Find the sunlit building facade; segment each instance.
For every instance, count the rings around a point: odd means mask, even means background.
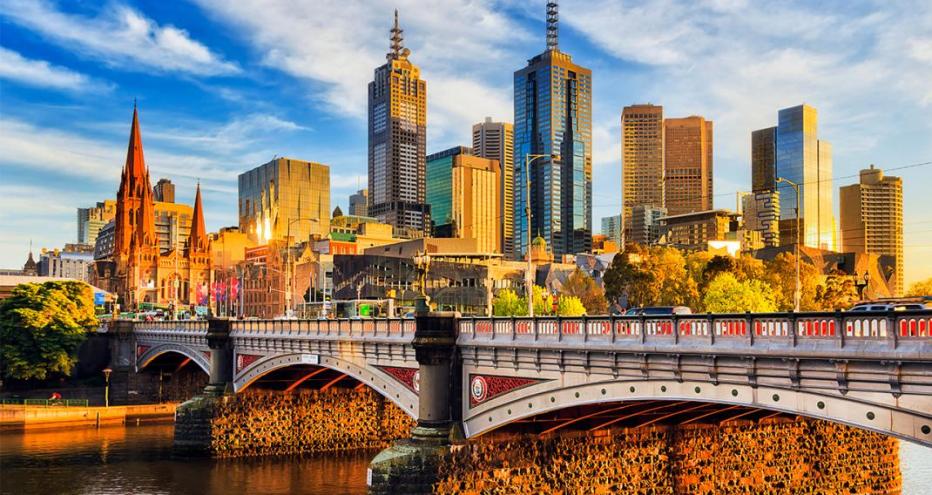
[[[290,235],[292,242],[304,242],[313,234],[324,238],[330,231],[330,169],[327,165],[288,158],[277,158],[238,176],[239,203],[239,226],[241,231],[247,233],[258,246],[273,240],[284,240]]]
[[[502,122],[494,122],[487,116],[484,122],[473,125],[473,154],[480,157],[498,161],[500,165],[500,188],[501,194],[499,205],[501,228],[501,241],[502,251],[506,258],[518,257],[514,251],[514,155],[514,131],[512,123]]]
[[[369,202],[368,215],[394,226],[399,237],[419,237],[430,233],[430,212],[425,195],[427,100],[426,82],[420,78],[420,69],[408,59],[410,50],[403,47],[403,38],[396,10],[394,26],[391,31],[391,47],[385,64],[375,69],[373,81],[368,85],[368,180]]]
[[[692,212],[710,210],[713,204],[713,122],[700,116],[691,116],[683,118],[669,118],[664,120],[664,206],[669,216]]]
[[[514,73],[514,156],[515,168],[514,207],[514,236],[517,253],[524,257],[528,247],[528,220],[525,213],[528,182],[530,187],[530,233],[544,238],[556,256],[589,251],[591,246],[592,174],[592,125],[591,121],[592,75],[590,70],[574,63],[570,55],[560,51],[558,45],[556,4],[551,2],[548,6],[548,33],[546,50],[530,59],[527,66]],[[527,155],[545,155],[532,161],[529,171],[524,170]]]
[[[621,119],[622,164],[622,196],[623,205],[622,214],[625,231],[631,228],[632,208],[637,205],[660,208],[664,208],[664,139],[663,106],[648,104],[642,104],[623,107]]]
[[[476,239],[477,249],[483,253],[501,253],[501,226],[500,217],[501,175],[498,161],[472,155],[470,148],[459,146],[431,155],[427,158],[427,197],[432,210],[436,215],[433,219],[433,236],[438,237]]]

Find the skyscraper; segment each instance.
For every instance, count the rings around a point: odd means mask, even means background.
[[[560,51],[558,45],[558,15],[556,1],[547,3],[547,45],[545,51],[529,60],[527,66],[514,73],[514,146],[515,178],[514,199],[515,207],[514,236],[517,253],[524,255],[527,251],[530,234],[541,236],[552,249],[555,256],[588,251],[591,246],[591,178],[591,116],[592,76],[590,70],[574,63],[571,56]],[[530,233],[526,211],[529,181],[530,188]],[[545,155],[532,160],[530,170],[525,170],[527,155]]]
[[[621,118],[622,148],[622,184],[623,206],[622,213],[623,223],[626,230],[631,228],[632,209],[636,204],[659,208],[664,208],[664,155],[663,146],[664,142],[663,107],[650,104],[643,104],[624,107]]]
[[[368,216],[368,190],[362,189],[349,196],[349,215],[356,216]]]
[[[519,256],[514,252],[514,158],[514,141],[513,124],[505,122],[492,122],[491,117],[486,117],[484,123],[473,124],[473,153],[477,156],[498,161],[500,165],[500,172],[501,182],[500,186],[501,196],[499,204],[500,219],[502,230],[500,245],[505,256],[510,258]]]
[[[622,218],[620,214],[607,217],[601,217],[601,233],[611,240],[615,242],[617,246],[621,249],[623,245],[622,242],[623,238],[622,233]]]
[[[846,186],[840,188],[840,222],[842,250],[847,251],[894,256],[896,274],[894,285],[895,295],[900,296],[903,291],[903,214],[902,181],[900,177],[884,176],[882,170],[871,165],[869,169],[860,170],[860,183]]]
[[[780,210],[780,240],[782,245],[792,245],[798,237],[803,245],[835,251],[836,236],[832,194],[832,153],[830,143],[817,139],[817,113],[815,108],[804,104],[780,110],[778,114],[778,124],[771,134],[771,129],[763,129],[752,133],[752,186],[756,191],[769,189],[772,183],[779,192]],[[794,189],[786,183],[777,183],[776,178],[784,178],[799,186],[799,202],[800,234],[795,234],[796,200]],[[769,148],[773,146],[773,171],[771,176]]]
[[[330,169],[327,165],[288,158],[277,158],[238,176],[239,204],[239,222],[240,230],[247,233],[255,243],[264,244],[271,240],[283,240],[290,235],[295,242],[307,240],[312,233],[325,238],[330,229]]]
[[[433,235],[437,237],[476,238],[479,251],[485,253],[501,253],[501,225],[499,208],[501,192],[500,166],[498,161],[475,156],[468,147],[459,146],[427,156],[427,198],[433,213]]]
[[[397,236],[417,237],[430,233],[430,210],[425,197],[427,99],[426,81],[420,79],[419,68],[408,60],[410,50],[403,47],[403,32],[399,27],[397,9],[391,32],[391,44],[386,63],[375,69],[373,81],[368,85],[368,165],[369,215],[394,226]]]
[[[664,204],[668,215],[673,215],[710,210],[713,206],[713,123],[700,116],[692,116],[683,118],[669,118],[664,120]]]

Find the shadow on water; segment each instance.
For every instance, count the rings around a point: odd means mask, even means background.
[[[156,494],[195,493],[214,494],[261,493],[353,494],[365,492],[365,476],[369,461],[376,453],[368,452],[338,456],[317,456],[216,460],[201,458],[180,458],[172,455],[172,424],[121,428],[81,429],[51,432],[5,433],[0,435],[0,493],[24,495],[56,493],[65,494]]]

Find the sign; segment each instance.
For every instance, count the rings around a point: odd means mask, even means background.
[[[300,364],[306,364],[319,365],[319,356],[312,354],[300,354]]]
[[[105,294],[102,292],[94,292],[94,305],[97,306],[101,306],[105,304]]]

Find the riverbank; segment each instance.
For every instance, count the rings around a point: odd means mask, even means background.
[[[0,405],[0,431],[20,431],[40,429],[68,429],[78,427],[94,427],[114,425],[124,425],[128,423],[173,422],[177,403],[98,407],[79,407],[16,405]]]

